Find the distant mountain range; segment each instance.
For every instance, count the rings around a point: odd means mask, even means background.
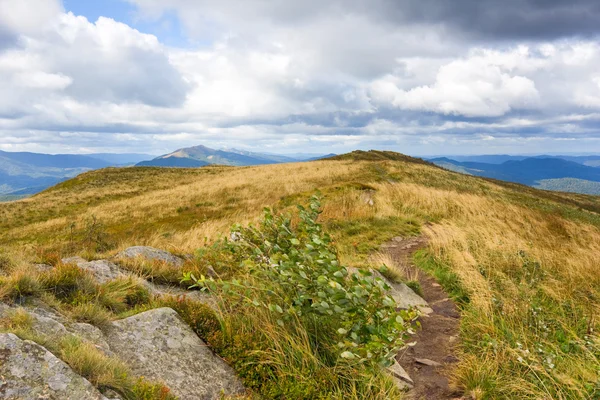
[[[321,156],[309,155],[305,158],[303,155],[288,156],[273,154],[252,152],[243,150],[233,149],[227,149],[217,150],[209,148],[205,146],[200,145],[192,147],[180,149],[168,154],[157,157],[151,160],[138,163],[137,166],[179,167],[198,167],[210,165],[246,166],[270,164],[305,161],[323,158],[328,156]]]
[[[473,161],[460,161],[447,157],[434,158],[429,160],[435,164],[444,168],[471,175],[482,176],[502,180],[520,183],[527,185],[544,189],[591,194],[600,194],[600,167],[596,166],[600,156],[584,156],[580,157],[570,156],[551,157],[547,156],[526,157],[522,158],[518,156],[467,156],[457,158],[475,160],[485,160],[489,162]]]
[[[507,161],[521,161],[530,158],[557,158],[593,167],[600,167],[600,155],[582,156],[554,155],[540,155],[534,156],[512,155],[478,155],[470,156],[445,156],[440,158],[446,158],[460,162],[477,162],[493,164],[501,164]]]
[[[25,152],[10,152],[0,151],[0,196],[5,199],[10,199],[36,193],[67,179],[86,171],[112,166],[132,165],[142,160],[153,156],[145,154],[122,154],[102,153],[82,155],[64,154],[53,155]]]

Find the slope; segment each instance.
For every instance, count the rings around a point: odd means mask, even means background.
[[[535,398],[570,399],[594,398],[598,396],[600,349],[599,329],[600,285],[597,256],[600,252],[600,198],[592,196],[547,192],[516,184],[458,174],[400,154],[388,152],[359,152],[321,161],[235,168],[210,166],[202,169],[112,168],[85,173],[26,200],[0,205],[0,242],[6,251],[37,261],[58,255],[82,254],[89,258],[107,257],[128,246],[145,244],[186,254],[227,234],[230,225],[256,221],[265,205],[285,212],[319,190],[324,197],[321,220],[334,239],[343,263],[351,266],[365,265],[381,244],[396,236],[410,237],[422,233],[430,239],[428,248],[419,252],[413,262],[436,278],[458,302],[462,316],[459,343],[459,360],[453,373],[453,385],[475,399],[512,399]]]

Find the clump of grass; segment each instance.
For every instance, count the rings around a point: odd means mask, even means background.
[[[7,333],[13,333],[22,339],[27,340],[31,340],[43,345],[47,344],[48,340],[39,332],[34,331],[33,326],[33,319],[30,314],[21,308],[16,308],[18,309],[9,310],[4,317],[0,319],[0,332]]]
[[[203,303],[179,296],[161,296],[152,304],[152,308],[165,307],[171,308],[178,312],[182,318],[196,333],[201,338],[205,340],[216,332],[220,331],[221,327],[220,321],[215,313],[210,307]]]
[[[180,283],[182,274],[182,268],[167,262],[159,260],[149,260],[143,257],[134,257],[136,258],[131,258],[119,260],[119,265],[124,269],[134,273],[145,279],[158,283],[178,285]]]
[[[97,303],[91,302],[84,302],[70,307],[69,314],[73,319],[77,321],[91,324],[100,328],[103,328],[108,326],[114,315],[108,310]]]
[[[378,368],[372,369],[365,365],[339,360],[332,363],[324,361],[315,350],[315,343],[307,333],[307,327],[297,320],[293,326],[282,327],[277,321],[277,317],[266,310],[241,304],[235,313],[228,313],[223,316],[222,329],[207,338],[211,347],[229,363],[243,380],[246,387],[255,390],[262,398],[347,399],[384,399],[399,398],[400,395],[393,383]]]
[[[59,357],[68,364],[75,372],[89,380],[93,385],[101,389],[108,388],[112,389],[120,393],[126,393],[130,390],[129,371],[126,365],[121,361],[113,357],[108,357],[101,352],[92,344],[87,342],[83,342],[74,336],[70,336],[62,340],[59,346],[60,350]]]
[[[151,296],[147,288],[141,279],[132,277],[124,277],[109,281],[99,286],[96,296],[98,303],[104,307],[115,313],[120,313],[140,305],[147,304],[151,301]]]
[[[11,271],[10,275],[5,277],[0,277],[0,300],[15,301],[23,297],[40,294],[42,290],[42,286],[37,272],[22,267]]]
[[[13,259],[9,255],[4,253],[5,252],[0,251],[0,274],[4,273],[8,273],[15,265]]]
[[[63,264],[61,263],[52,269],[41,274],[41,279],[46,290],[50,291],[59,299],[63,301],[70,302],[78,295],[84,295],[93,296],[97,290],[97,285],[92,275],[88,272],[81,269],[73,264]]]

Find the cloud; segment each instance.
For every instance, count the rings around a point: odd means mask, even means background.
[[[430,111],[445,114],[456,114],[472,117],[486,116],[491,117],[504,115],[513,109],[536,107],[539,101],[539,94],[533,81],[525,76],[511,74],[513,52],[502,53],[479,50],[467,58],[453,61],[439,68],[434,83],[405,90],[399,88],[395,81],[400,80],[391,75],[372,83],[372,94],[375,99],[402,109]]]
[[[422,153],[442,149],[481,148],[482,143],[503,151],[534,142],[546,146],[575,137],[581,140],[569,148],[586,147],[600,136],[600,74],[596,71],[600,61],[597,2],[575,1],[568,5],[552,0],[539,7],[538,1],[444,0],[339,0],[323,1],[249,0],[129,0],[139,8],[132,21],[144,21],[140,26],[160,22],[165,13],[177,16],[190,40],[184,48],[167,47],[160,38],[104,16],[95,21],[64,11],[62,3],[52,0],[0,1],[0,144],[3,148],[54,151],[128,150],[160,152],[197,144],[283,151],[287,150],[346,151],[356,147],[377,147]]]

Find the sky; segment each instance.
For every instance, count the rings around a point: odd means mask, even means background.
[[[600,1],[592,0],[225,0],[0,0],[0,150],[54,153],[131,152],[159,154],[194,145],[279,153],[340,153],[357,149],[387,149],[413,155],[485,154],[600,153]]]

